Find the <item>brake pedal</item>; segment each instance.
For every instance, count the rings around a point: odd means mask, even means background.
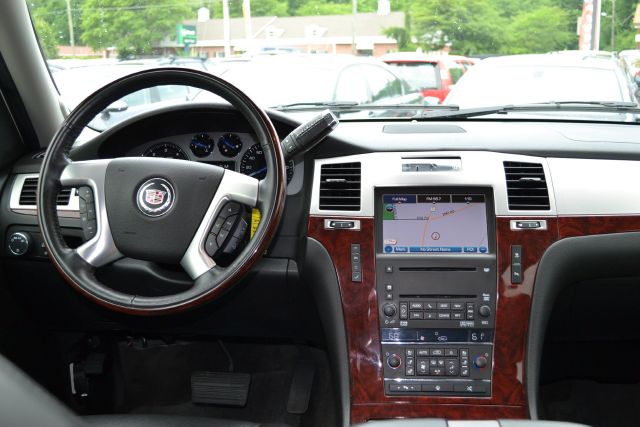
[[[194,372],[191,377],[192,403],[197,404],[244,407],[247,401],[251,378],[250,374],[242,373],[220,372]]]

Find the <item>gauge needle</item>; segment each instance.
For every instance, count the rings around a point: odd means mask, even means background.
[[[267,167],[265,166],[260,169],[248,175],[251,177],[255,176],[264,172],[267,170]]]

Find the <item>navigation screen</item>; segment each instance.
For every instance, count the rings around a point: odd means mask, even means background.
[[[388,253],[451,253],[474,254],[488,252],[488,234],[485,195],[481,194],[393,194],[383,196],[383,234],[383,252]]]

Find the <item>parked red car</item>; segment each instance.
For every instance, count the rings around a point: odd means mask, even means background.
[[[438,98],[439,102],[443,102],[453,86],[469,67],[474,63],[471,59],[459,56],[439,55],[430,55],[414,52],[400,52],[383,55],[380,59],[390,65],[396,68],[397,73],[401,75],[408,83],[417,89],[421,90],[424,97],[433,97]]]

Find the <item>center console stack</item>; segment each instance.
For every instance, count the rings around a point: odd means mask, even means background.
[[[385,395],[406,395],[490,397],[492,392],[493,340],[494,335],[497,287],[494,203],[492,189],[483,187],[409,187],[377,188],[375,193],[376,279],[384,376]]]

